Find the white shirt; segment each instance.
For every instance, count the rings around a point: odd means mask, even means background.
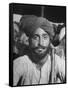
[[[13,66],[13,86],[16,86],[17,84],[24,85],[31,85],[36,84],[34,85],[39,84],[48,84],[49,82],[49,78],[51,70],[51,57],[49,54],[47,60],[40,70],[38,69],[36,64],[32,62],[28,56],[27,55],[23,55],[25,56],[22,56],[18,58],[15,60],[14,59]],[[65,60],[64,60],[57,55],[55,55],[55,72],[60,74],[60,77],[61,75],[64,79],[65,75]]]

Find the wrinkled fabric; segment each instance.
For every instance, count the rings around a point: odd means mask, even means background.
[[[32,35],[35,30],[40,27],[41,28],[45,31],[48,32],[48,33],[51,37],[54,36],[54,31],[53,26],[46,18],[34,16],[35,15],[25,15],[21,18],[20,23],[20,30],[24,31],[27,35],[28,36]]]
[[[48,58],[44,65],[43,65],[41,69],[38,69],[37,64],[33,63],[27,55],[23,55],[25,56],[22,56],[14,60],[13,65],[13,86],[22,85],[32,85],[36,84],[34,85],[39,84],[48,84],[49,82],[51,70],[51,57],[52,56],[48,55]],[[55,57],[55,72],[58,77],[58,74],[61,78],[61,82],[59,78],[55,79],[59,82],[56,83],[61,83],[62,79],[66,78],[65,77],[65,60],[64,60],[58,56],[56,54]]]

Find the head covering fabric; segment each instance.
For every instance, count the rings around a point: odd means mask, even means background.
[[[34,15],[25,15],[21,18],[20,23],[20,29],[25,32],[27,36],[28,36],[32,35],[37,28],[41,28],[51,36],[49,37],[53,37],[54,35],[54,31],[53,26],[47,19],[42,17],[38,17]]]

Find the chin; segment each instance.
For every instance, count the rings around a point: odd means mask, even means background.
[[[36,51],[35,52],[36,56],[40,58],[42,58],[46,56],[49,51],[49,48],[48,48],[44,51],[40,51],[42,52]]]
[[[36,56],[40,58],[44,58],[42,57],[46,56],[46,52],[38,53],[40,52],[35,52]]]

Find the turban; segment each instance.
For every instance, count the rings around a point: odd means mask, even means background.
[[[20,23],[20,30],[24,31],[28,37],[29,36],[32,35],[34,31],[38,28],[41,28],[45,31],[52,37],[54,36],[54,31],[53,26],[47,19],[42,17],[38,17],[34,15],[25,15],[21,18]]]

